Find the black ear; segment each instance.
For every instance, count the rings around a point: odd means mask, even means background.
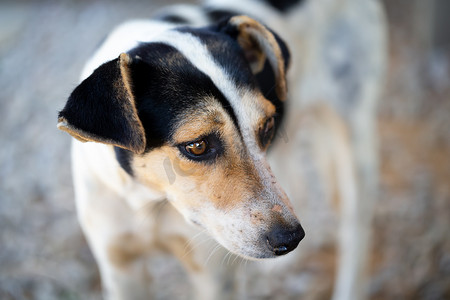
[[[289,63],[290,57],[288,49],[284,42],[274,33],[257,21],[246,16],[234,16],[220,24],[221,30],[236,39],[243,50],[246,58],[250,64],[253,74],[259,74],[263,69],[267,59],[273,71],[275,79],[275,84],[277,96],[282,102],[287,98],[286,73]]]
[[[123,52],[118,58],[100,66],[72,92],[64,108],[59,114],[57,127],[83,142],[91,141],[114,145],[140,154],[144,152],[146,143],[144,129],[138,115],[132,90],[132,85],[130,73],[131,58]]]

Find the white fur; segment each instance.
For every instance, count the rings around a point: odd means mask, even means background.
[[[87,78],[97,67],[106,62],[118,58],[120,54],[128,51],[137,46],[141,42],[150,42],[154,37],[159,35],[174,27],[174,25],[169,23],[149,20],[133,20],[120,25],[110,33],[105,41],[102,45],[96,52],[92,58],[88,61],[81,74],[81,80]]]

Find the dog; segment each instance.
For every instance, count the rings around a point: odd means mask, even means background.
[[[306,259],[301,249],[294,251],[305,235],[297,213],[318,242],[305,247],[305,252],[313,251],[328,238],[338,244],[339,259],[333,299],[360,299],[364,297],[363,269],[369,245],[371,199],[376,189],[376,161],[374,128],[375,102],[379,92],[383,70],[384,29],[381,9],[375,1],[334,1],[321,0],[316,2],[290,1],[210,1],[202,6],[180,5],[161,11],[151,20],[134,20],[121,25],[111,33],[83,70],[80,83],[71,94],[58,117],[58,128],[73,135],[72,160],[76,202],[79,220],[100,269],[105,299],[149,299],[152,295],[145,260],[159,251],[170,253],[180,260],[191,277],[195,290],[195,299],[244,299],[249,296],[240,290],[234,265],[201,264],[211,256],[211,245],[190,245],[197,236],[207,234],[228,251],[246,259],[261,260],[278,257],[268,268],[271,272],[266,277],[261,268],[257,271],[264,283],[275,274],[292,274],[292,265]],[[310,205],[313,198],[337,219],[339,232],[310,228],[319,219]],[[362,16],[371,16],[366,30],[352,27],[358,19],[354,12],[363,12]],[[369,44],[363,46],[359,32],[370,32]],[[367,68],[372,72],[368,78],[361,78]],[[359,50],[352,58],[346,51]],[[137,217],[138,213],[145,213],[145,221]]]

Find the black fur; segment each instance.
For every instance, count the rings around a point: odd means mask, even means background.
[[[114,147],[116,158],[120,165],[129,175],[133,176],[133,171],[131,165],[134,154],[130,151],[122,148],[116,147]]]
[[[239,129],[238,120],[229,102],[213,83],[209,76],[200,71],[173,47],[160,43],[143,43],[129,52],[132,62],[129,67],[132,88],[138,114],[145,130],[146,142],[145,153],[165,144],[175,146],[172,140],[173,129],[182,114],[204,108],[203,98],[212,97],[218,100],[233,120],[235,126]],[[112,140],[118,140],[125,143],[132,134],[121,116],[122,108],[117,93],[114,93],[114,83],[119,79],[118,58],[101,66],[75,89],[60,116],[65,118],[73,125],[81,129]],[[277,106],[277,123],[281,118],[283,107],[274,90],[275,82],[273,70],[267,62],[262,72],[254,76],[231,28],[225,28],[223,22],[218,25],[197,29],[181,28],[180,31],[189,32],[199,38],[206,46],[214,58],[227,72],[232,78],[237,86],[249,89],[260,89],[265,96]],[[115,147],[116,156],[123,169],[132,175],[131,161],[134,154],[130,151]],[[277,37],[287,64],[289,60],[289,53],[284,43]]]
[[[199,37],[204,42],[208,44],[208,49],[212,54],[215,59],[234,79],[236,85],[246,85],[251,88],[259,88],[264,96],[275,105],[277,113],[275,117],[276,125],[276,129],[278,129],[282,121],[284,114],[284,103],[277,97],[275,86],[275,74],[269,62],[266,60],[263,70],[255,76],[252,74],[247,62],[241,49],[236,40],[238,35],[237,29],[233,26],[229,24],[229,18],[221,21],[216,25],[210,26],[209,30],[220,33],[225,34],[225,37],[221,37],[221,41],[217,37],[217,33],[213,34],[205,30],[190,30],[190,32]],[[288,47],[280,37],[274,32],[269,29],[274,36],[282,52],[285,64],[286,71],[290,63],[290,55]],[[239,59],[239,63],[235,62]]]
[[[292,7],[303,2],[303,0],[263,0],[278,10],[282,12],[286,12],[287,11]]]
[[[216,25],[198,29],[189,27],[178,29],[183,32],[188,32],[197,37],[205,44],[216,62],[224,69],[231,78],[237,87],[244,87],[254,89],[258,86],[252,73],[249,65],[245,58],[243,51],[235,39],[229,35],[220,31]]]
[[[275,132],[279,128],[282,122],[285,112],[285,107],[284,102],[279,99],[276,92],[275,85],[275,75],[271,66],[269,62],[266,60],[263,70],[259,73],[256,76],[259,87],[264,96],[275,105],[276,109],[275,122],[276,126],[275,127]]]
[[[117,82],[121,81],[121,76],[118,59],[115,59],[100,66],[72,92],[63,110],[59,113],[59,117],[65,118],[72,126],[90,134],[111,141],[115,144],[127,146],[138,143],[134,128],[123,114],[123,110],[128,101],[123,98],[125,93],[117,91]]]
[[[189,24],[190,24],[189,20],[188,20],[182,16],[173,14],[162,14],[164,15],[159,15],[155,16],[155,19],[171,23],[188,25]]]
[[[212,23],[216,23],[225,19],[228,19],[233,16],[239,15],[239,13],[230,10],[218,9],[217,9],[206,7],[204,9],[211,22]]]
[[[171,46],[159,43],[146,43],[129,52],[132,57],[138,56],[142,59],[136,60],[132,68],[132,78],[138,113],[146,131],[147,143],[146,152],[167,142],[171,142],[172,128],[179,119],[179,115],[195,109],[202,109],[204,97],[213,97],[221,103],[237,124],[237,118],[228,102],[208,76],[200,71],[187,60],[181,53]]]
[[[236,28],[228,24],[229,19],[225,19],[215,25],[206,28],[194,29],[187,27],[178,30],[188,32],[198,37],[203,43],[207,45],[208,49],[217,63],[221,65],[232,78],[236,86],[252,89],[259,89],[265,97],[275,105],[277,113],[275,117],[276,125],[276,129],[280,127],[284,114],[284,102],[279,99],[276,93],[275,85],[275,74],[269,62],[266,62],[262,71],[255,76],[253,74],[241,48],[236,40],[238,33]],[[286,45],[279,36],[272,32],[278,42],[284,58],[286,71],[290,62],[290,56],[289,51]],[[240,127],[227,100],[223,98],[225,100],[222,104],[233,118],[236,128]]]

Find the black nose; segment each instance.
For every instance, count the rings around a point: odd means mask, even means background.
[[[295,229],[278,226],[271,231],[267,234],[267,243],[269,248],[275,255],[280,256],[288,253],[296,248],[300,241],[304,238],[305,234],[303,229],[299,223],[298,225],[293,228]]]

